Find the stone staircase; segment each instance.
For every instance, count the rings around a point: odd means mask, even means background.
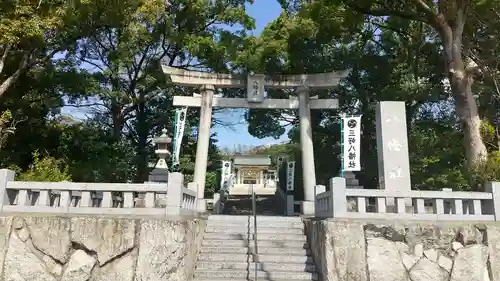
[[[303,280],[318,280],[303,228],[304,227],[300,217],[257,216],[257,244],[258,256],[254,255],[254,243],[253,239],[254,223],[252,216],[244,216],[210,215],[208,220],[196,266],[194,277],[194,281],[220,281],[229,280],[234,281],[255,280],[255,266],[257,266],[257,280],[268,281]],[[254,262],[256,257],[258,257],[258,262]]]

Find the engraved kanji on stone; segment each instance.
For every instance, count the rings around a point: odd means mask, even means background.
[[[253,95],[258,95],[259,93],[259,82],[255,80],[253,83]]]
[[[403,177],[402,176],[402,172],[400,167],[397,167],[393,169],[392,170],[389,174],[389,178],[394,179]]]
[[[386,119],[387,124],[388,123],[395,122],[399,122],[401,121],[397,116],[393,116]]]
[[[399,141],[395,139],[391,139],[388,143],[387,146],[390,151],[401,151],[402,147],[402,146],[399,142]]]

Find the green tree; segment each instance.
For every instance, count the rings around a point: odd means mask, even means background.
[[[43,66],[51,61],[55,55],[65,50],[76,43],[78,39],[92,31],[94,26],[99,24],[99,10],[95,9],[97,3],[108,2],[110,1],[54,1],[50,0],[42,1],[27,1],[5,0],[0,5],[0,13],[2,17],[0,24],[0,99],[4,96],[8,89],[14,85],[23,74],[32,69]]]
[[[244,34],[239,34],[253,25],[253,21],[245,14],[244,7],[245,1],[213,1],[209,2],[193,0],[174,2],[166,6],[162,0],[149,1],[128,0],[115,9],[107,13],[109,24],[95,31],[93,35],[84,38],[67,56],[80,64],[79,68],[87,68],[81,72],[90,74],[100,87],[90,88],[86,95],[87,99],[96,99],[100,102],[94,115],[97,122],[108,125],[110,130],[117,141],[127,140],[133,145],[135,152],[135,182],[141,182],[145,180],[149,171],[147,165],[151,156],[151,140],[164,126],[172,133],[173,125],[172,94],[191,94],[189,89],[171,86],[161,71],[160,62],[162,61],[170,66],[225,70],[227,61],[237,50],[234,45]],[[230,32],[218,26],[222,24],[234,25],[239,24],[243,25],[243,31]],[[187,127],[197,125],[197,110],[190,110]],[[83,105],[95,104],[87,101]]]
[[[455,101],[455,111],[460,121],[463,134],[463,142],[468,166],[472,167],[480,161],[486,159],[488,153],[480,132],[481,120],[477,104],[474,98],[473,85],[477,75],[477,65],[471,57],[471,50],[474,46],[475,37],[479,31],[476,23],[477,19],[473,13],[492,9],[497,10],[499,2],[495,1],[468,1],[450,0],[428,1],[423,0],[393,1],[354,1],[348,0],[343,2],[350,8],[358,12],[379,17],[383,16],[398,17],[402,19],[425,24],[431,27],[437,36],[443,49],[441,53],[443,60],[443,69],[449,81],[452,95]]]
[[[339,113],[362,114],[362,171],[359,175],[365,188],[376,188],[378,184],[376,153],[374,102],[385,100],[401,100],[406,102],[407,120],[410,136],[410,150],[412,162],[412,183],[416,189],[436,189],[448,186],[462,189],[469,188],[462,169],[464,155],[453,139],[443,138],[443,134],[462,139],[463,132],[458,129],[451,93],[443,82],[442,61],[439,42],[427,39],[434,36],[432,27],[417,21],[408,21],[396,16],[365,18],[350,7],[338,2],[328,3],[316,1],[305,3],[289,2],[285,12],[263,32],[260,52],[274,55],[258,57],[256,65],[260,65],[261,71],[286,73],[321,72],[350,68],[352,73],[333,91],[313,93],[324,97],[339,98],[341,106],[340,111],[317,111],[311,113],[316,164],[317,180],[318,184],[327,184],[329,178],[337,175],[340,167],[337,156],[340,152],[339,137]],[[294,144],[299,142],[295,112],[280,112],[274,115],[261,112],[250,112],[250,133],[260,137],[273,136],[276,132],[275,128],[283,116],[291,119],[292,129],[288,135]],[[287,91],[269,91],[268,95],[275,97],[287,96]]]
[[[68,171],[68,167],[62,162],[52,157],[46,157],[40,158],[40,154],[36,150],[33,154],[33,163],[27,171],[20,174],[16,179],[23,181],[37,181],[52,182],[67,181],[71,181],[71,177]]]

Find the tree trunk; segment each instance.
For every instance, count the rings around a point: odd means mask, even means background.
[[[147,180],[148,176],[149,169],[148,164],[148,160],[147,141],[149,134],[149,130],[146,118],[147,118],[145,110],[146,110],[146,106],[142,97],[137,106],[137,119],[136,126],[135,130],[137,135],[136,158],[135,164],[137,173],[135,181],[138,183],[141,183]]]
[[[0,84],[0,97],[3,97],[8,90],[18,79],[22,72],[21,70],[17,70],[14,74],[9,77]]]
[[[111,98],[111,108],[112,128],[113,138],[117,143],[121,137],[124,124],[124,117],[122,114],[122,107],[119,103],[115,98]]]
[[[463,32],[466,16],[466,9],[463,11],[457,11],[456,16],[451,27],[443,14],[438,14],[436,22],[437,30],[442,40],[445,63],[445,68],[448,74],[451,89],[455,102],[456,114],[460,121],[464,136],[463,140],[468,167],[473,167],[479,162],[487,159],[487,150],[482,138],[480,130],[481,124],[481,120],[478,112],[478,108],[472,92],[473,77],[473,73],[467,69],[462,52],[463,42]]]
[[[481,127],[481,120],[478,112],[478,108],[471,89],[473,78],[467,75],[464,78],[454,77],[453,82],[451,82],[452,92],[455,99],[456,109],[456,113],[460,120],[464,136],[463,142],[464,141],[467,163],[469,167],[472,167],[480,161],[487,160],[487,150],[482,138],[480,129]]]

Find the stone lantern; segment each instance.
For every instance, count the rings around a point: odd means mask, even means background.
[[[159,137],[154,139],[154,144],[155,142],[156,148],[155,153],[159,158],[152,172],[150,173],[148,181],[151,182],[167,182],[168,176],[168,167],[167,160],[171,153],[168,149],[168,146],[171,142],[171,138],[167,134],[167,130],[163,128],[162,133]]]

